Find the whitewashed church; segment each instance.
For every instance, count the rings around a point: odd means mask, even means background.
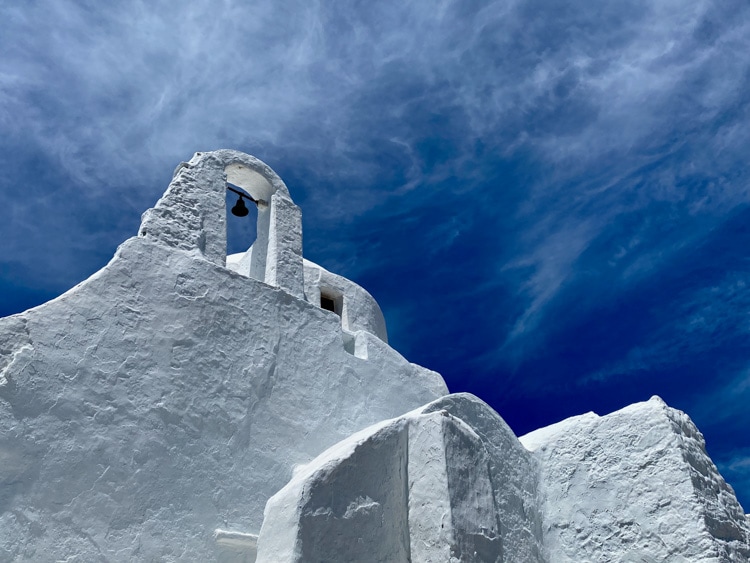
[[[750,562],[750,521],[705,451],[703,437],[687,416],[655,397],[603,417],[588,413],[517,438],[497,413],[475,395],[450,394],[440,374],[409,362],[388,345],[386,325],[378,304],[364,288],[303,258],[301,214],[283,181],[262,161],[238,151],[201,152],[179,165],[165,194],[144,216],[138,234],[123,243],[107,266],[58,298],[20,314],[0,319],[0,561],[89,563],[94,561],[313,563],[385,562],[579,563],[584,562]],[[247,206],[257,206],[257,239],[245,253],[227,256],[227,189],[238,197],[233,213],[247,216]]]

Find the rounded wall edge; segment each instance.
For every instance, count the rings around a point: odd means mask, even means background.
[[[208,159],[218,159],[223,165],[225,169],[233,165],[238,164],[242,165],[264,177],[272,187],[272,194],[277,193],[290,200],[292,199],[288,189],[284,182],[269,165],[256,157],[233,149],[216,149],[218,150],[203,152],[196,152],[193,156],[188,164],[194,166]]]
[[[372,334],[384,342],[388,343],[386,323],[381,309],[372,295],[359,285],[339,275],[330,272],[324,268],[306,259],[304,265],[305,293],[309,301],[319,306],[321,295],[326,295],[336,298],[341,298],[341,310],[336,312],[342,317],[342,327],[351,332],[363,330]]]

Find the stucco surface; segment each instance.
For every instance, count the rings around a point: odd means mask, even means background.
[[[269,500],[258,544],[258,562],[352,561],[367,562],[403,561],[468,563],[531,562],[561,563],[614,561],[636,563],[675,562],[747,562],[750,558],[750,531],[741,507],[707,455],[702,436],[686,414],[669,407],[657,397],[602,417],[591,413],[544,428],[517,439],[497,414],[475,396],[451,394],[395,419],[379,423],[340,442],[300,469],[286,486]],[[393,530],[381,526],[387,505],[390,521],[406,523]],[[333,552],[347,553],[349,558],[330,558]],[[393,553],[406,553],[408,557],[393,558]],[[408,538],[404,544],[403,530],[408,527]],[[377,536],[375,546],[365,540]]]
[[[601,417],[591,413],[569,419],[521,437],[521,442],[534,452],[540,468],[540,485],[545,541],[550,553],[550,563],[594,561],[661,562],[745,562],[750,560],[750,531],[741,507],[706,452],[703,436],[685,413],[669,407],[657,397]]]
[[[237,274],[224,266],[223,199],[222,158],[206,153],[180,168],[157,208],[145,214],[140,236],[125,241],[107,267],[57,299],[21,314],[0,320],[0,561],[212,561],[217,557],[215,529],[257,534],[267,499],[287,482],[295,465],[309,461],[327,447],[374,422],[398,415],[448,392],[440,375],[412,364],[373,335],[366,360],[347,350],[340,317],[300,298],[302,278],[275,286]],[[298,254],[298,270],[286,263],[275,274],[302,275],[302,257]]]
[[[268,501],[258,544],[258,563],[324,561],[387,562],[391,561],[500,563],[545,561],[539,506],[535,494],[538,476],[530,453],[523,448],[503,420],[487,404],[467,393],[446,396],[400,417],[373,425],[333,446],[297,471],[288,484]]]

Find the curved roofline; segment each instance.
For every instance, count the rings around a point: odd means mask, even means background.
[[[243,166],[251,171],[256,173],[263,177],[270,185],[272,189],[270,194],[265,195],[264,199],[270,199],[270,195],[277,193],[289,200],[292,200],[288,188],[284,182],[269,165],[254,156],[232,149],[219,149],[214,151],[204,152],[196,152],[191,160],[189,164],[194,165],[210,159],[217,159],[222,163],[225,170],[235,165]],[[244,188],[241,181],[237,185]]]

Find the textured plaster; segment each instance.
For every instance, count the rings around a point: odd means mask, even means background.
[[[536,489],[537,472],[525,472],[512,482],[498,472],[505,466],[532,468],[531,454],[522,448],[509,428],[491,408],[471,394],[446,396],[403,416],[371,426],[328,449],[310,463],[298,469],[291,481],[268,502],[258,544],[258,563],[299,563],[307,561],[357,561],[474,562],[481,563],[546,561],[543,556],[537,501],[526,493]],[[525,505],[527,511],[522,520],[506,510],[510,500],[517,505]],[[527,527],[520,533],[517,524]]]
[[[657,396],[649,401],[633,405],[604,417],[589,413],[528,434],[520,439],[539,460],[546,544],[550,554],[550,563],[593,561],[745,562],[750,560],[750,530],[736,497],[706,453],[704,438],[685,413],[669,407]]]
[[[139,236],[125,241],[105,268],[57,299],[21,314],[0,320],[0,561],[208,561],[225,556],[217,530],[257,535],[266,500],[287,482],[295,465],[309,461],[324,449],[365,426],[401,413],[447,393],[440,375],[413,365],[378,339],[366,361],[347,350],[340,317],[304,300],[300,232],[277,236],[274,285],[241,275],[225,267],[224,170],[239,152],[201,153],[179,168],[165,195],[144,217]],[[299,218],[280,179],[270,199],[281,198],[279,217]],[[258,165],[265,178],[276,176]]]

